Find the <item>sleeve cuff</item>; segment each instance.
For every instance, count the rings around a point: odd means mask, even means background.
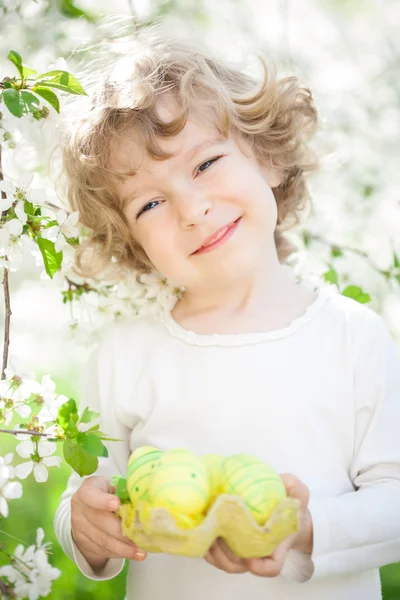
[[[71,544],[73,557],[80,571],[88,578],[94,580],[108,580],[117,576],[123,569],[125,560],[117,558],[110,558],[102,569],[97,569],[95,570],[91,567],[78,548],[71,535]]]
[[[289,580],[301,583],[308,581],[312,578],[317,579],[330,575],[329,566],[326,561],[326,557],[330,542],[330,532],[328,523],[322,501],[310,499],[308,507],[311,515],[313,526],[313,550],[311,555],[294,549],[289,550],[287,557],[281,572],[282,576]]]

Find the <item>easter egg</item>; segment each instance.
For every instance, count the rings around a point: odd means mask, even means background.
[[[128,462],[127,471],[127,490],[132,504],[136,504],[138,500],[146,499],[147,495],[150,478],[153,473],[156,466],[163,453],[162,451],[157,448],[150,446],[142,446],[135,450],[131,455]]]
[[[222,472],[223,463],[225,459],[221,456],[217,454],[206,454],[201,457],[201,461],[202,461],[207,471],[209,477],[210,489],[210,504],[213,503],[220,492],[221,481],[223,470]]]
[[[223,475],[221,485],[221,492],[223,493],[240,496],[250,510],[255,520],[259,525],[264,524],[278,504],[286,497],[286,489],[280,477],[270,466],[250,455],[246,454],[239,454],[226,458],[223,464]]]
[[[149,484],[148,497],[152,506],[162,506],[167,508],[176,516],[189,527],[197,523],[207,510],[210,499],[210,486],[207,471],[200,458],[185,449],[174,449],[164,453],[154,471]]]

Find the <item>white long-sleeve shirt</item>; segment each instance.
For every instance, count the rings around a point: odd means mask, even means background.
[[[83,404],[101,413],[101,429],[111,436],[125,441],[108,443],[109,459],[100,458],[97,474],[108,478],[117,473],[125,475],[129,453],[141,445],[152,445],[164,450],[178,447],[187,448],[199,455],[207,453],[233,454],[247,452],[269,463],[279,473],[292,472],[310,488],[310,510],[315,534],[312,556],[290,549],[281,576],[266,579],[247,573],[233,576],[215,568],[204,560],[163,554],[149,554],[144,563],[130,561],[127,584],[127,600],[241,600],[249,598],[253,600],[376,600],[382,597],[378,567],[400,560],[400,363],[398,351],[381,317],[369,308],[338,294],[332,286],[323,286],[309,309],[288,327],[263,333],[206,335],[184,330],[167,310],[160,316],[141,318],[113,326],[89,362],[85,377]],[[111,559],[97,576],[75,546],[71,536],[70,499],[83,480],[72,473],[55,518],[56,533],[63,548],[89,579],[110,579],[122,570],[123,560]]]

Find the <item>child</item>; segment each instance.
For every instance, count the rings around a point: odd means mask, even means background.
[[[93,277],[109,265],[142,273],[156,271],[185,289],[174,305],[156,314],[113,326],[88,365],[83,402],[100,413],[102,430],[124,441],[108,443],[109,458],[102,458],[95,476],[82,479],[72,474],[54,519],[57,535],[64,549],[88,578],[102,580],[116,576],[130,558],[126,600],[219,600],[223,599],[374,600],[382,597],[378,566],[400,561],[400,364],[397,350],[381,318],[369,308],[338,294],[332,286],[314,287],[293,277],[283,260],[294,251],[281,232],[295,223],[308,200],[304,176],[316,166],[306,143],[318,122],[311,94],[293,77],[278,81],[266,66],[262,84],[187,45],[164,38],[150,31],[141,32],[131,51],[107,74],[94,97],[92,109],[82,114],[64,146],[71,207],[80,211],[82,223],[91,230],[91,240],[79,249],[77,261],[81,274]],[[113,474],[125,474],[130,452],[145,444],[163,449],[187,448],[199,455],[249,453],[267,462],[280,473],[289,493],[302,502],[301,531],[283,542],[271,556],[242,561],[218,538],[203,559],[143,552],[122,535],[120,523],[114,512],[119,504],[108,482]]]

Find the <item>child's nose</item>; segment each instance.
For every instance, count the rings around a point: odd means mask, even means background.
[[[211,212],[212,208],[212,203],[210,198],[203,194],[199,193],[190,193],[190,194],[180,197],[176,204],[178,217],[180,225],[184,229],[203,222]]]

